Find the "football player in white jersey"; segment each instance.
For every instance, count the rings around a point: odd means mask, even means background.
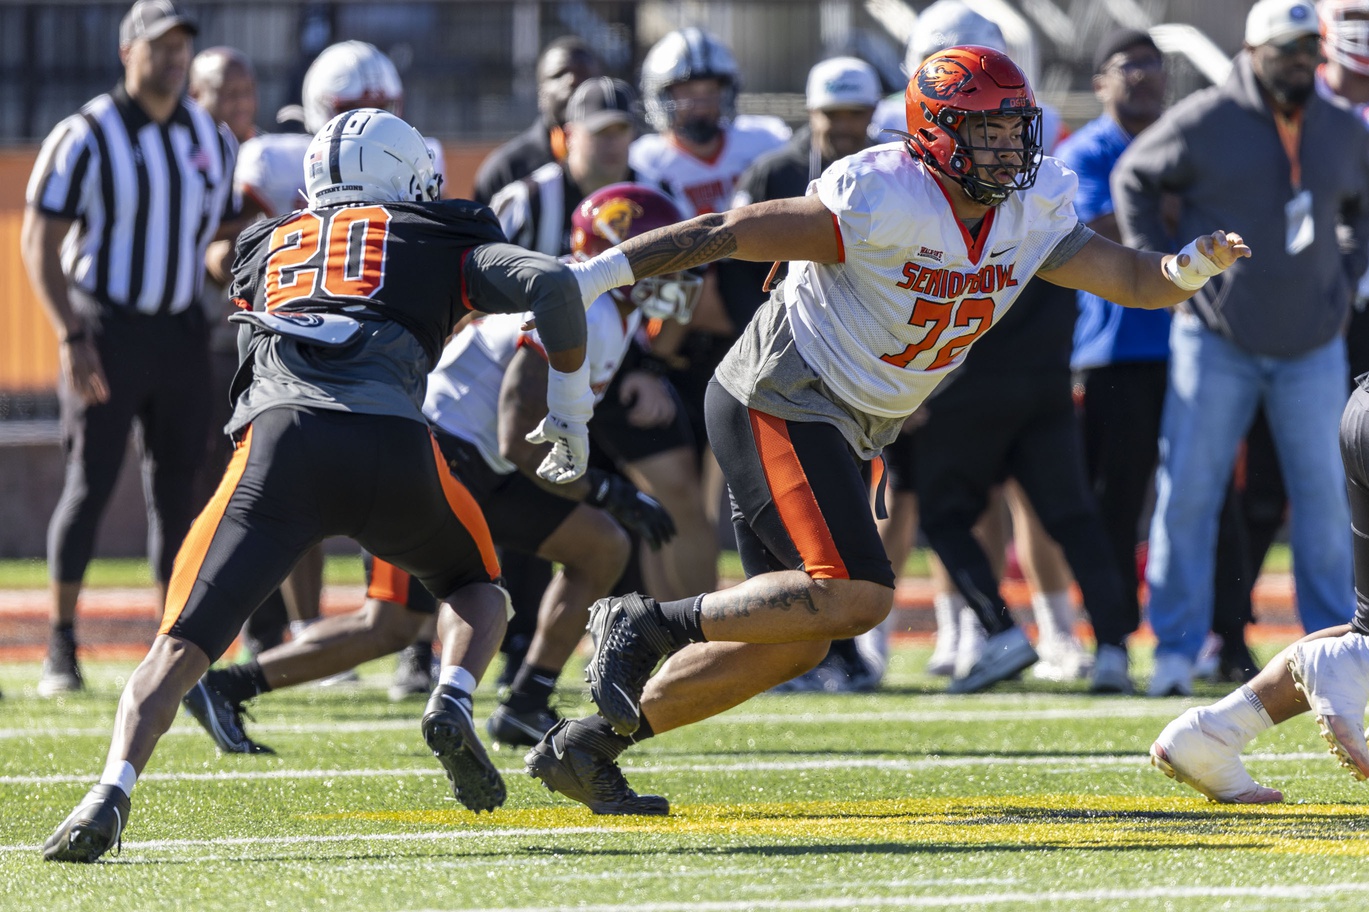
[[[338,113],[362,107],[375,107],[402,116],[403,86],[393,62],[373,45],[359,41],[346,41],[325,47],[306,72],[301,90],[307,133],[262,134],[243,144],[235,174],[235,182],[244,196],[253,200],[268,217],[275,217],[302,207],[304,187],[303,159],[305,151],[319,129]],[[425,136],[438,176],[445,174],[445,165],[440,144]]]
[[[1128,249],[1091,232],[1073,213],[1074,174],[1041,153],[1040,112],[1023,71],[1002,52],[974,46],[951,48],[928,59],[913,75],[906,92],[910,133],[905,141],[872,147],[831,165],[803,197],[758,203],[642,235],[573,268],[586,299],[642,277],[689,268],[722,257],[790,261],[789,273],[720,365],[707,397],[709,438],[729,484],[738,543],[748,580],[727,589],[665,604],[634,594],[601,600],[591,607],[590,632],[596,644],[586,672],[599,715],[558,724],[526,756],[530,775],[599,813],[666,813],[665,799],[633,793],[615,760],[633,742],[714,715],[818,664],[831,641],[878,626],[892,608],[894,574],[877,533],[868,495],[871,463],[933,388],[961,362],[967,348],[1000,317],[1032,274],[1133,307],[1172,307],[1250,251],[1238,235],[1220,231],[1193,240],[1176,255]],[[987,641],[984,660],[1004,679],[1036,658],[1022,631],[1015,627]]]
[[[629,162],[641,181],[664,187],[687,217],[725,211],[731,204],[737,179],[758,156],[782,146],[792,131],[776,117],[736,115],[736,103],[741,84],[738,66],[730,50],[716,37],[694,26],[668,33],[649,50],[642,64],[641,92],[647,120],[656,133],[639,137],[630,149]],[[742,328],[729,317],[715,269],[708,269],[696,313],[688,326],[666,323],[649,327],[652,353],[671,367],[667,375],[683,400],[695,439],[701,446],[706,436],[703,417],[705,389],[715,366]],[[706,508],[711,518],[720,496],[721,480],[705,450],[702,465]]]

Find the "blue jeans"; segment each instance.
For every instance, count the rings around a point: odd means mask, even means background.
[[[1252,355],[1202,325],[1196,317],[1180,314],[1172,324],[1169,380],[1161,427],[1160,465],[1156,476],[1157,500],[1150,533],[1147,581],[1150,590],[1149,621],[1158,641],[1156,651],[1196,658],[1211,624],[1215,546],[1218,519],[1238,447],[1261,400],[1265,407],[1290,501],[1294,576],[1299,615],[1307,632],[1348,622],[1354,611],[1350,517],[1338,441],[1339,420],[1347,399],[1347,364],[1344,342],[1339,337],[1303,355],[1287,359]]]

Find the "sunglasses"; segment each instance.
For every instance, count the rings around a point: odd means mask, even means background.
[[[1317,34],[1305,35],[1291,41],[1271,45],[1280,56],[1292,56],[1296,54],[1301,54],[1309,56],[1318,56],[1320,52],[1320,38]]]

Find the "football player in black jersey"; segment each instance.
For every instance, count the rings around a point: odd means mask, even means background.
[[[280,582],[303,551],[327,536],[345,535],[414,576],[444,601],[439,629],[445,646],[464,655],[424,711],[423,736],[446,770],[456,798],[473,811],[492,810],[504,802],[505,788],[475,734],[469,696],[501,640],[509,606],[486,523],[470,494],[448,472],[421,411],[426,377],[455,326],[470,312],[533,312],[549,358],[548,414],[529,439],[552,444],[538,474],[555,483],[571,482],[585,471],[592,400],[585,357],[586,323],[578,284],[566,267],[549,257],[509,245],[488,209],[467,201],[437,201],[439,184],[421,134],[397,117],[376,109],[360,109],[336,116],[317,134],[304,159],[309,208],[251,226],[240,238],[232,289],[252,338],[233,388],[235,453],[215,496],[196,521],[177,555],[159,635],[122,692],[105,770],[99,781],[43,845],[47,860],[92,862],[121,840],[133,786],[186,694],[232,641],[243,621]],[[206,724],[242,736],[236,713],[222,714],[190,692],[186,704]]]

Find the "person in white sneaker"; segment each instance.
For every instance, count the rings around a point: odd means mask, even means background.
[[[1354,553],[1356,611],[1351,623],[1314,632],[1287,648],[1248,684],[1212,706],[1190,709],[1166,727],[1150,748],[1151,761],[1168,775],[1221,802],[1245,803],[1283,800],[1280,792],[1255,784],[1238,757],[1246,745],[1264,730],[1309,710],[1315,714],[1321,734],[1341,766],[1359,780],[1369,779],[1369,755],[1363,721],[1369,697],[1369,388],[1369,378],[1362,376],[1343,412],[1340,428],[1340,446],[1349,496]]]

